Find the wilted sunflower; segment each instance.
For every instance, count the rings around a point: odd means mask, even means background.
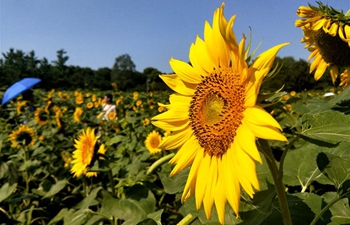
[[[287,140],[281,132],[281,127],[275,119],[261,107],[256,104],[257,98],[262,81],[271,68],[278,51],[287,44],[280,44],[264,52],[259,56],[248,66],[246,59],[245,36],[238,45],[232,28],[234,23],[235,15],[228,22],[223,14],[224,4],[214,12],[212,27],[207,21],[205,25],[204,33],[205,41],[197,36],[196,42],[191,45],[189,56],[191,64],[178,60],[171,59],[170,64],[175,74],[160,76],[165,83],[177,93],[170,95],[170,105],[163,105],[167,111],[152,118],[154,125],[166,131],[172,132],[168,136],[163,138],[159,148],[168,150],[178,149],[177,153],[169,163],[176,164],[171,173],[173,175],[190,166],[190,172],[182,196],[182,202],[194,195],[197,209],[199,209],[203,202],[206,217],[210,219],[214,201],[218,214],[219,221],[224,224],[225,207],[227,200],[238,217],[241,187],[251,197],[260,188],[257,177],[255,161],[262,162],[256,143],[256,138],[285,141]]]
[[[78,106],[75,110],[73,117],[76,122],[81,122],[80,117],[82,115],[83,111],[83,109],[79,107]]]
[[[40,125],[44,125],[48,123],[49,121],[49,114],[42,108],[36,108],[35,112],[34,113],[34,117],[36,122]]]
[[[18,129],[13,131],[9,136],[10,140],[12,144],[11,145],[12,148],[20,148],[23,146],[28,147],[33,146],[36,140],[36,136],[35,131],[31,128],[25,125],[23,125],[18,128]]]
[[[22,112],[22,108],[29,102],[25,101],[17,101],[17,113],[19,116]]]
[[[308,60],[314,59],[310,67],[310,73],[316,70],[314,76],[316,80],[320,79],[328,67],[330,67],[330,75],[334,84],[339,72],[339,67],[344,67],[347,69],[342,73],[346,73],[350,68],[350,14],[349,12],[345,14],[343,12],[323,4],[317,1],[318,7],[309,4],[309,6],[300,6],[297,11],[297,15],[303,19],[295,21],[295,26],[301,28],[304,34],[301,42],[305,43],[305,46],[311,53]],[[347,85],[343,81],[342,84]]]
[[[88,172],[88,168],[93,160],[97,153],[100,154],[105,154],[106,150],[104,144],[101,144],[98,149],[96,153],[95,150],[97,142],[97,141],[99,137],[95,135],[95,131],[89,127],[87,129],[82,131],[82,132],[75,141],[74,145],[76,149],[73,153],[71,164],[73,165],[71,169],[71,174],[72,172],[74,177],[79,177],[83,174],[84,174],[88,177],[92,176],[96,176],[96,172]]]
[[[161,149],[158,148],[160,143],[162,139],[161,135],[156,131],[151,131],[153,132],[149,133],[144,143],[147,149],[150,153],[151,154],[155,154],[161,152]]]

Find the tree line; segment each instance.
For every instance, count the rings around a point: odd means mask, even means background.
[[[160,91],[169,89],[159,77],[162,72],[153,67],[149,67],[140,72],[136,71],[136,67],[129,54],[124,54],[116,57],[114,64],[111,68],[105,67],[94,70],[88,67],[70,66],[66,64],[69,59],[67,52],[63,49],[57,51],[57,59],[50,63],[46,58],[38,59],[33,51],[26,53],[21,50],[15,50],[12,48],[7,52],[2,54],[2,58],[0,58],[0,85],[4,88],[25,77],[36,77],[42,80],[36,87],[48,90],[55,89],[74,90],[78,88],[85,89],[85,88],[92,89],[106,90],[111,89],[111,83],[116,83],[119,91]],[[309,63],[302,59],[296,60],[292,57],[285,57],[283,58],[277,57],[275,63],[279,65],[283,64],[278,73],[277,78],[268,83],[264,88],[275,90],[284,86],[284,91],[300,91],[314,89],[322,89],[333,85],[328,72],[317,82],[313,79],[313,74],[309,74]]]

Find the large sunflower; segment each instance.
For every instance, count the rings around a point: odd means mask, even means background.
[[[279,50],[287,44],[280,44],[263,53],[249,66],[246,61],[245,36],[238,45],[232,28],[234,23],[235,15],[228,22],[223,14],[224,3],[222,6],[215,11],[212,26],[206,21],[204,32],[204,40],[198,37],[190,49],[189,56],[191,64],[171,58],[170,64],[175,74],[169,75],[160,75],[164,82],[177,93],[170,95],[170,105],[164,105],[167,111],[152,118],[154,125],[171,133],[161,141],[159,148],[164,149],[178,149],[177,153],[169,163],[176,164],[170,175],[173,175],[187,167],[191,167],[182,197],[182,202],[195,194],[196,208],[199,209],[203,203],[206,216],[210,220],[213,205],[215,201],[219,221],[224,224],[225,207],[227,200],[238,217],[241,186],[253,198],[254,189],[259,190],[255,161],[262,162],[255,142],[257,138],[286,141],[284,135],[280,132],[281,128],[274,118],[262,108],[256,104],[257,98],[262,81],[268,73]]]
[[[330,73],[333,83],[334,83],[338,75],[340,67],[345,67],[345,74],[350,68],[350,16],[348,13],[344,14],[343,11],[336,10],[333,8],[323,4],[317,1],[318,7],[309,4],[309,6],[300,6],[297,11],[297,15],[303,19],[295,21],[295,26],[301,28],[304,34],[301,42],[305,43],[305,46],[311,53],[308,60],[314,59],[313,60],[310,67],[310,74],[316,69],[314,76],[316,80],[320,79],[328,67],[330,67]]]
[[[101,144],[98,149],[96,153],[95,150],[97,142],[97,141],[99,137],[95,135],[95,131],[89,127],[87,129],[82,131],[82,132],[75,141],[75,145],[74,145],[76,149],[73,153],[73,159],[71,162],[72,166],[71,171],[74,175],[72,176],[76,177],[80,177],[83,173],[84,174],[88,177],[92,176],[96,176],[96,172],[88,172],[88,168],[92,162],[97,153],[101,154],[105,154],[106,149],[105,148],[104,144]]]
[[[144,143],[147,149],[150,153],[151,154],[155,154],[161,152],[161,149],[159,149],[159,145],[162,139],[161,135],[156,131],[151,131],[153,132],[149,133]]]
[[[18,129],[13,131],[9,136],[11,143],[11,147],[15,148],[28,147],[35,145],[36,137],[35,131],[31,128],[25,125],[23,125],[18,128]]]

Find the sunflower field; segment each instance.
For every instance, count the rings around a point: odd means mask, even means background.
[[[107,224],[142,225],[178,224],[183,225],[218,224],[263,225],[276,224],[293,225],[350,224],[350,149],[350,88],[348,84],[348,51],[350,44],[350,16],[319,3],[319,8],[311,5],[299,8],[297,13],[302,19],[296,21],[296,26],[301,28],[305,36],[303,40],[311,52],[310,71],[318,81],[328,71],[334,83],[340,77],[342,86],[318,90],[293,91],[271,90],[271,82],[278,77],[282,65],[274,62],[279,50],[289,46],[289,42],[278,44],[256,56],[250,50],[250,41],[244,36],[238,41],[232,29],[235,15],[228,20],[223,15],[224,4],[215,10],[212,25],[206,22],[203,41],[199,36],[191,46],[189,56],[191,63],[174,59],[169,60],[175,74],[164,74],[159,76],[172,91],[134,92],[121,92],[113,82],[109,91],[79,89],[74,91],[34,89],[34,103],[26,101],[20,96],[1,107],[0,129],[0,224],[97,225]],[[330,48],[318,43],[326,35],[327,42],[336,40],[336,45],[346,49],[345,54],[337,54],[337,60],[329,61],[334,57],[325,57]],[[102,111],[106,94],[111,94],[116,110],[105,116]],[[4,96],[6,86],[0,90],[0,97]],[[338,78],[339,68],[343,71]]]

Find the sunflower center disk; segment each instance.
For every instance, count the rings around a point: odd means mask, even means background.
[[[197,87],[190,106],[189,115],[192,128],[200,146],[204,148],[205,152],[211,156],[221,157],[226,152],[233,142],[236,134],[236,131],[240,125],[243,117],[244,105],[244,96],[245,90],[243,86],[240,82],[240,76],[235,73],[231,68],[222,69],[220,68],[205,78]]]
[[[334,37],[324,32],[321,28],[314,36],[316,44],[320,51],[320,53],[325,61],[326,62],[332,65],[343,66],[350,66],[350,49],[347,43],[342,40],[339,36],[338,34]]]

